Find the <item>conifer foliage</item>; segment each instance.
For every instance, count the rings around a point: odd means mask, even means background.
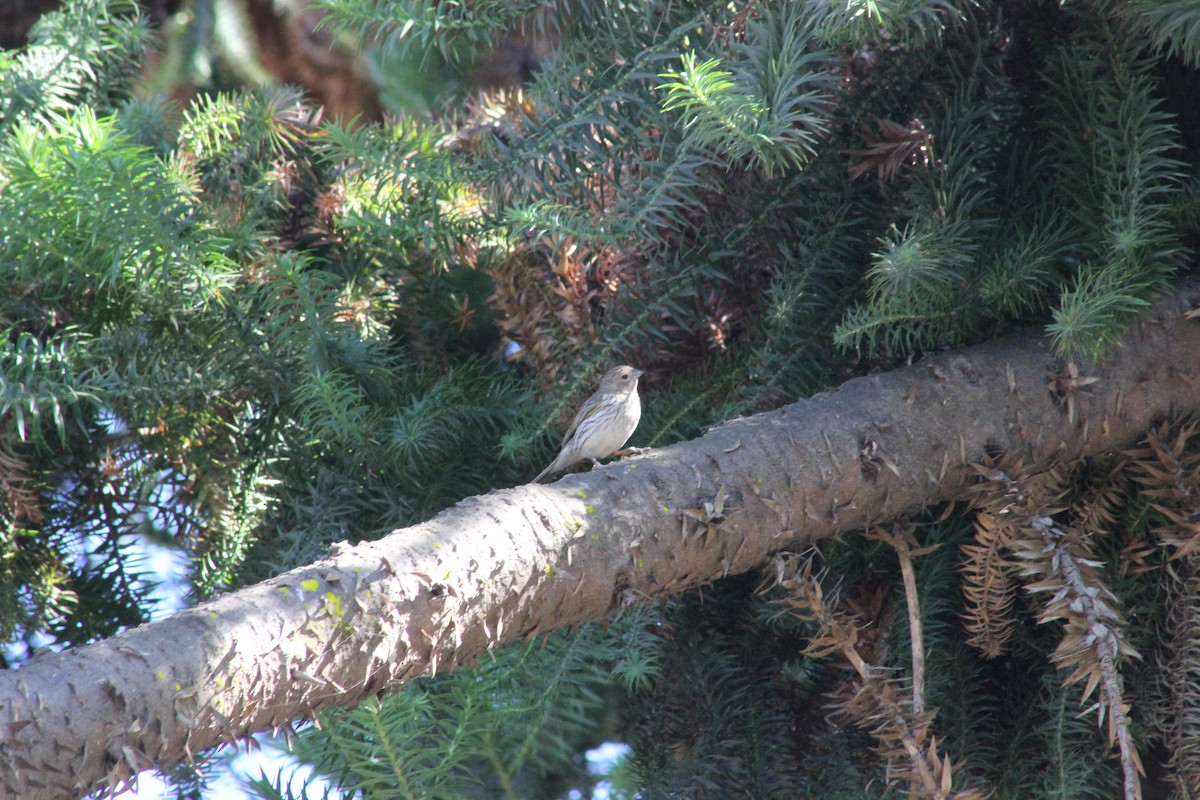
[[[158,542],[188,555],[188,584],[199,597],[311,560],[336,540],[374,538],[470,495],[528,480],[549,457],[558,431],[604,366],[626,361],[647,369],[645,413],[633,444],[665,445],[725,419],[786,403],[854,374],[1031,325],[1044,327],[1064,361],[1046,385],[1073,416],[1072,396],[1088,388],[1078,366],[1102,358],[1137,312],[1195,260],[1200,124],[1192,94],[1200,79],[1200,9],[1184,1],[931,0],[684,2],[320,0],[336,35],[464,66],[507,32],[543,42],[549,55],[523,84],[445,100],[436,113],[399,114],[377,124],[328,121],[294,89],[270,86],[201,94],[179,108],[138,91],[137,73],[154,39],[126,0],[72,0],[39,23],[26,50],[0,55],[0,626],[5,642],[66,647],[108,635],[154,612],[143,543]],[[559,797],[593,786],[579,755],[607,737],[632,745],[612,790],[642,797],[1139,797],[1162,785],[1181,798],[1200,794],[1196,532],[1199,446],[1195,422],[1165,420],[1136,451],[1032,475],[997,453],[967,503],[900,527],[782,556],[761,576],[731,577],[699,595],[629,610],[619,620],[510,648],[474,670],[425,679],[375,705],[329,716],[295,739],[294,753],[360,797]],[[287,797],[285,785],[264,779],[254,784],[262,797]]]

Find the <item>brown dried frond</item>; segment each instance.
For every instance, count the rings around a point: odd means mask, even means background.
[[[20,526],[37,526],[42,520],[43,514],[37,490],[33,487],[28,464],[22,457],[10,451],[0,442],[0,516],[6,517]]]
[[[618,302],[634,299],[631,287],[644,265],[611,250],[584,250],[569,238],[546,235],[537,248],[528,248],[521,254],[495,261],[489,268],[495,287],[492,303],[498,326],[506,338],[522,345],[521,357],[548,384],[556,383],[559,377],[577,371],[580,358],[593,349],[600,338],[603,322]],[[657,362],[654,354],[626,352],[630,362],[648,365]]]
[[[1023,575],[1037,579],[1025,585],[1030,593],[1048,596],[1038,621],[1063,620],[1064,636],[1051,658],[1059,667],[1073,669],[1065,683],[1085,682],[1081,702],[1096,698],[1089,708],[1097,711],[1099,724],[1107,724],[1108,740],[1118,746],[1125,780],[1125,798],[1140,798],[1140,776],[1144,771],[1129,727],[1128,708],[1118,664],[1122,658],[1141,658],[1125,637],[1126,623],[1118,607],[1118,601],[1102,580],[1096,568],[1102,564],[1092,554],[1089,534],[1075,528],[1064,530],[1049,517],[1032,515],[1023,536],[1012,541],[1011,549]]]
[[[981,480],[970,487],[971,507],[991,512],[998,517],[1038,509],[1047,514],[1062,511],[1061,500],[1065,493],[1069,477],[1061,467],[1056,466],[1036,473],[1026,474],[1021,462],[1006,463],[990,459],[971,468]]]
[[[885,778],[889,784],[905,783],[909,786],[908,798],[929,798],[933,800],[983,800],[991,794],[980,787],[956,791],[952,788],[955,766],[946,754],[939,754],[937,737],[931,733],[932,713],[916,716],[912,713],[905,693],[892,682],[879,682],[865,686],[856,699],[856,711],[862,714],[856,724],[868,729],[878,742],[878,751],[886,759]]]
[[[816,622],[821,629],[805,650],[805,654],[815,658],[821,658],[836,652],[854,650],[858,634],[858,626],[844,613],[837,615],[826,601],[820,575],[814,572],[816,552],[803,556],[786,553],[776,556],[771,562],[775,572],[768,585],[777,585],[788,591],[789,595],[782,602],[793,615],[804,621]]]
[[[995,463],[975,465],[975,471],[984,479],[972,487],[972,506],[979,509],[974,520],[976,543],[961,546],[963,560],[960,568],[965,604],[963,616],[969,644],[979,649],[985,658],[996,658],[1002,654],[1015,628],[1014,603],[1016,595],[1015,566],[1005,553],[1029,509],[1045,511],[1051,501],[1057,502],[1064,490],[1066,478],[1058,469],[1052,469],[1017,480],[1009,476],[1021,472],[1020,464],[1011,465],[1007,472]]]
[[[553,383],[564,369],[570,366],[590,343],[594,334],[586,303],[586,291],[578,277],[580,272],[568,260],[559,262],[560,279],[547,281],[545,277],[546,267],[538,263],[540,256],[527,249],[493,261],[489,271],[495,286],[492,301],[498,324],[506,337],[521,343],[523,348],[522,357],[548,383]]]
[[[953,791],[953,766],[945,755],[939,755],[936,738],[932,733],[933,712],[916,713],[911,695],[896,682],[888,679],[883,668],[864,659],[859,648],[861,630],[859,620],[826,597],[819,576],[814,573],[814,555],[804,556],[783,554],[776,557],[774,583],[787,590],[789,595],[783,602],[793,614],[818,624],[819,630],[803,653],[815,659],[839,653],[858,675],[853,691],[833,703],[831,716],[869,731],[876,742],[876,749],[885,760],[885,774],[889,783],[902,782],[909,784],[909,798],[929,798],[933,800],[982,800],[988,793],[977,789]]]
[[[1091,476],[1086,487],[1076,495],[1069,508],[1072,526],[1094,533],[1110,534],[1122,527],[1121,522],[1122,511],[1127,507],[1131,493],[1127,468],[1128,460],[1118,459],[1106,464],[1103,472]]]
[[[1177,563],[1172,573],[1175,578],[1167,620],[1170,641],[1168,645],[1169,657],[1164,660],[1162,672],[1162,685],[1165,690],[1168,705],[1166,741],[1171,753],[1168,762],[1182,797],[1200,797],[1200,564],[1194,556]]]
[[[321,224],[328,225],[342,212],[345,202],[345,185],[340,181],[336,181],[320,189],[314,202],[317,218]]]
[[[1141,487],[1141,495],[1151,499],[1151,506],[1165,518],[1167,524],[1156,527],[1154,532],[1159,541],[1172,547],[1171,559],[1190,558],[1200,551],[1200,450],[1193,441],[1200,431],[1195,420],[1173,428],[1165,423],[1149,431],[1144,442],[1126,453],[1133,461],[1133,478]]]
[[[920,120],[915,119],[904,125],[887,120],[876,118],[881,135],[865,134],[864,139],[868,145],[865,149],[843,150],[846,154],[862,158],[849,166],[850,176],[854,179],[874,170],[881,181],[889,182],[895,179],[902,167],[917,164],[928,166],[932,160],[932,137]]]
[[[967,643],[980,650],[985,658],[992,659],[1001,656],[1012,635],[1016,621],[1012,610],[1017,588],[1012,576],[1013,563],[1004,555],[1012,532],[1012,526],[1000,523],[1000,518],[993,514],[980,511],[974,521],[976,544],[963,544],[961,551],[963,560],[959,568],[965,604],[963,615],[964,624],[969,635]]]
[[[541,198],[549,215],[561,210],[566,222],[530,233],[509,256],[490,262],[486,267],[496,286],[492,304],[503,337],[522,346],[521,357],[547,385],[556,383],[561,375],[576,372],[579,359],[597,343],[603,321],[619,298],[624,298],[644,269],[645,257],[592,243],[587,230],[607,230],[627,165],[611,161],[590,161],[584,169],[564,168],[563,163],[577,164],[577,159],[547,158],[528,163],[516,163],[505,181],[498,182],[485,202],[501,205],[526,204],[530,197]],[[468,103],[466,122],[441,144],[471,155],[483,152],[498,141],[511,144],[543,125],[541,110],[522,89],[482,92]],[[579,133],[605,144],[620,138],[618,131],[597,122]],[[629,360],[646,365],[654,360],[631,352]],[[585,233],[575,234],[573,226],[577,223]]]
[[[1026,477],[1021,475],[1019,464],[1006,471],[991,463],[975,468],[984,479],[975,489],[975,506],[996,517],[990,527],[1007,527],[1005,545],[1020,576],[1028,579],[1024,588],[1033,595],[1046,597],[1038,621],[1063,620],[1065,632],[1051,659],[1061,668],[1071,668],[1066,683],[1084,682],[1081,703],[1093,698],[1100,725],[1107,723],[1108,739],[1119,747],[1127,799],[1141,797],[1138,776],[1144,772],[1129,728],[1128,709],[1118,665],[1122,658],[1141,658],[1125,637],[1126,624],[1117,600],[1100,575],[1092,544],[1093,531],[1074,525],[1064,529],[1054,518],[1068,509],[1061,504],[1068,477],[1055,470]],[[1099,514],[1098,501],[1091,503],[1091,514]]]
[[[1200,551],[1200,458],[1197,422],[1193,420],[1173,425],[1163,423],[1148,431],[1144,442],[1124,454],[1133,459],[1130,471],[1134,480],[1162,518],[1153,531],[1158,541],[1171,548],[1170,562],[1164,572],[1170,588],[1166,623],[1168,638],[1160,668],[1166,743],[1171,752],[1168,762],[1181,797],[1200,797]]]

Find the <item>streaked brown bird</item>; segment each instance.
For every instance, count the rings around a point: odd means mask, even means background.
[[[579,409],[565,435],[558,457],[535,478],[533,482],[539,482],[580,462],[590,460],[597,465],[599,459],[610,455],[622,447],[632,434],[640,421],[641,407],[637,389],[638,380],[644,371],[623,364],[610,370],[603,377],[597,390]]]

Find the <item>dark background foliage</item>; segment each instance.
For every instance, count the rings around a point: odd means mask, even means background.
[[[1045,327],[1066,364],[1101,359],[1136,313],[1192,262],[1197,233],[1199,11],[1189,2],[749,2],[745,4],[486,0],[469,3],[325,0],[319,6],[191,3],[142,9],[115,1],[77,0],[43,17],[0,58],[0,621],[14,663],[36,648],[78,645],[143,621],[155,610],[145,542],[183,553],[191,596],[200,598],[316,558],[335,540],[375,538],[468,496],[528,480],[553,454],[557,434],[607,365],[642,366],[645,415],[632,444],[654,446],[692,437],[719,421],[788,403],[857,374],[1031,325]],[[872,715],[910,682],[912,644],[896,547],[865,532],[812,553],[826,594],[816,601],[799,578],[766,588],[756,576],[733,577],[697,594],[507,651],[479,669],[423,681],[375,706],[333,715],[295,740],[294,753],[362,796],[558,798],[593,785],[579,754],[607,738],[632,745],[613,790],[649,797],[882,797],[929,788],[899,767]],[[1037,625],[1047,600],[1022,590],[1021,547],[1035,528],[989,524],[1015,486],[1044,480],[1013,466],[972,509],[936,509],[913,525],[914,545],[936,547],[914,560],[932,720],[893,729],[936,738],[956,788],[1009,797],[1115,797],[1130,757],[1082,707],[1068,670],[1100,668],[1053,657],[1071,619]],[[1067,465],[1040,507],[1114,600],[1113,636],[1141,655],[1119,659],[1134,731],[1152,785],[1192,797],[1200,780],[1191,745],[1193,569],[1188,547],[1195,493],[1191,429],[1179,426],[1106,464]],[[872,683],[826,647],[822,613],[860,625],[859,657],[890,679]],[[995,562],[971,562],[970,546],[990,546]],[[203,772],[180,782],[180,792],[200,790]]]

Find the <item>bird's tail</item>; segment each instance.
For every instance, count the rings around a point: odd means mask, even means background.
[[[543,470],[532,482],[539,483],[548,482],[549,478],[571,466],[573,462],[566,456],[568,452],[564,449],[558,453],[552,463]]]
[[[532,483],[543,483],[549,481],[543,480],[556,473],[557,459],[544,469],[537,477],[533,479]]]

